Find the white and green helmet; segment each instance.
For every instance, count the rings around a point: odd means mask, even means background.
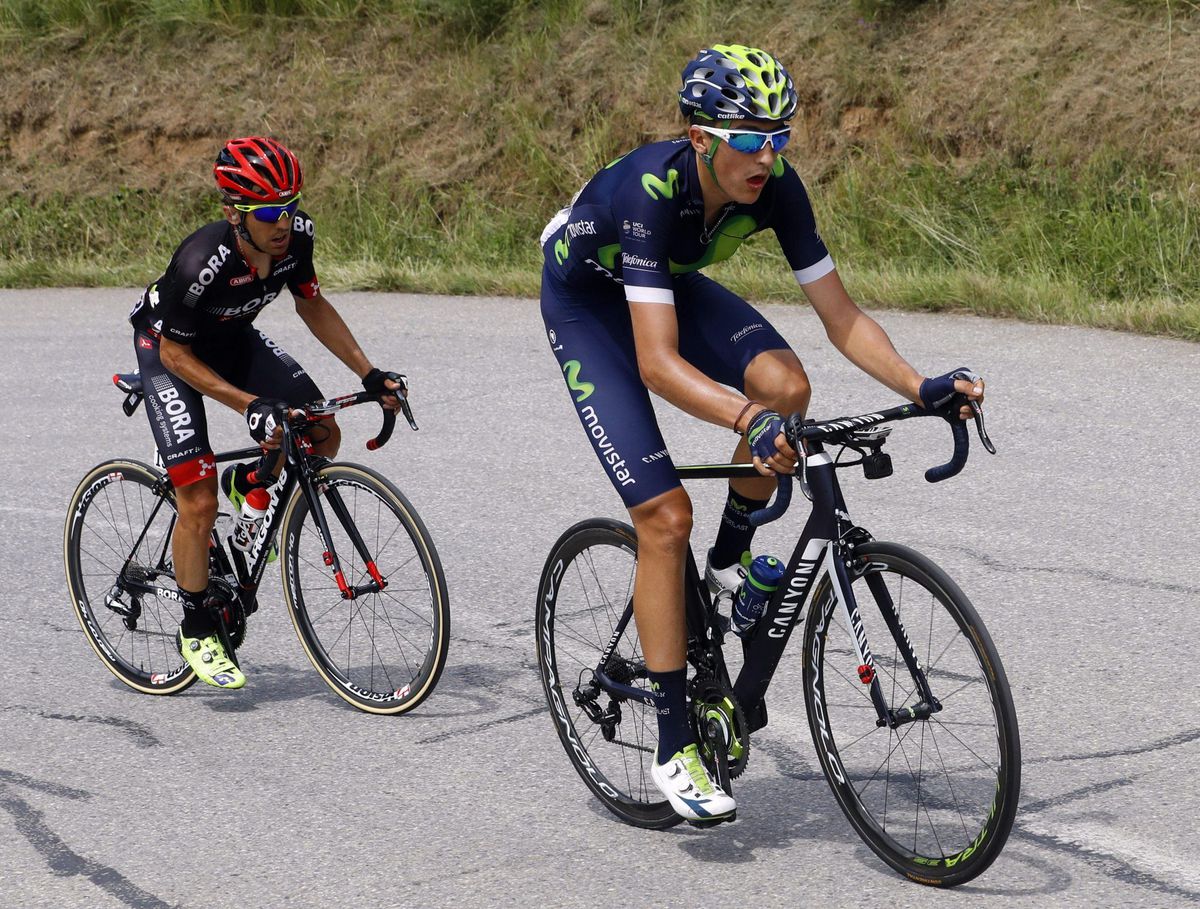
[[[685,117],[699,116],[706,119],[719,120],[744,119],[788,120],[793,116],[798,105],[798,98],[792,79],[779,61],[772,55],[760,49],[741,45],[715,45],[702,51],[684,68],[679,96],[680,108]]]

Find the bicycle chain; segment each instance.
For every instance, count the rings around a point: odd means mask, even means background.
[[[627,742],[617,738],[613,738],[612,743],[628,748],[655,755],[658,749],[650,747]]]

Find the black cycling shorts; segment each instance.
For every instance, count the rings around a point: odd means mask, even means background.
[[[174,485],[180,488],[215,474],[215,461],[208,437],[203,395],[167,369],[161,362],[158,337],[136,330],[134,343],[145,395],[145,408],[160,456]],[[218,339],[199,340],[192,345],[193,353],[229,383],[256,396],[281,399],[294,406],[304,405],[322,398],[321,392],[306,371],[281,347],[256,328],[248,327],[243,330],[224,334]]]
[[[572,289],[545,268],[541,287],[541,311],[551,347],[557,357],[579,418],[598,458],[628,509],[680,485],[673,462],[664,443],[649,396],[638,369],[629,309],[619,286],[612,291]],[[744,374],[752,359],[768,350],[791,350],[788,344],[770,323],[745,300],[697,271],[676,276],[673,281],[680,355],[709,378],[744,392]]]

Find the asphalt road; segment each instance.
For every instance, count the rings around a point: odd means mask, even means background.
[[[943,564],[973,599],[994,636],[1012,682],[1024,744],[1023,805],[1005,853],[983,877],[951,893],[930,891],[895,876],[855,837],[820,775],[797,694],[772,688],[770,726],[755,736],[756,758],[737,788],[740,821],[712,831],[647,832],[621,825],[591,797],[566,760],[546,711],[535,667],[532,621],[537,577],[551,542],[577,518],[622,511],[578,428],[533,301],[342,293],[334,299],[375,362],[410,374],[420,433],[399,429],[393,443],[373,456],[361,448],[378,416],[353,410],[344,418],[346,458],[371,463],[393,478],[418,508],[438,545],[450,588],[454,630],[447,669],[434,695],[412,715],[394,718],[361,714],[327,691],[308,663],[282,608],[278,575],[270,570],[242,657],[250,682],[240,693],[194,688],[169,699],[141,695],[116,682],[87,646],[67,600],[60,549],[66,500],[86,468],[115,454],[151,458],[151,438],[142,412],[126,420],[108,376],[134,363],[125,316],[133,291],[71,290],[0,292],[5,385],[0,525],[5,551],[0,577],[0,907],[548,906],[646,905],[767,906],[1167,906],[1199,903],[1200,689],[1191,665],[1200,631],[1200,465],[1195,398],[1200,382],[1200,346],[1099,331],[935,315],[878,314],[901,352],[927,373],[969,362],[989,378],[989,424],[999,456],[975,455],[961,478],[930,487],[921,471],[947,458],[949,441],[932,420],[901,424],[889,444],[897,472],[887,481],[844,480],[851,514],[879,538],[912,544]],[[815,388],[814,416],[846,415],[898,402],[833,352],[808,308],[764,307],[806,363]],[[328,395],[354,390],[357,382],[309,336],[288,305],[275,304],[259,323],[307,367]],[[727,458],[731,435],[660,406],[666,438],[678,462]],[[694,483],[697,540],[711,538],[724,496],[719,481]],[[761,547],[785,554],[804,517],[802,510],[761,534]],[[210,417],[217,445],[245,445],[239,421],[230,412]]]

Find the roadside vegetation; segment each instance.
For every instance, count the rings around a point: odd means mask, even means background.
[[[318,221],[318,272],[333,287],[536,296],[539,276],[538,233],[595,168],[638,143],[681,134],[672,95],[684,60],[713,40],[744,40],[771,48],[789,64],[805,105],[787,154],[810,188],[821,230],[854,294],[865,302],[904,308],[950,309],[1050,322],[1086,324],[1200,339],[1200,24],[1200,8],[1183,0],[1013,0],[881,0],[718,3],[684,0],[0,0],[0,286],[141,285],[159,274],[183,234],[220,215],[208,175],[215,152],[229,135],[268,131],[292,145],[307,166],[306,208]],[[760,237],[715,273],[754,300],[800,298],[771,236]]]

